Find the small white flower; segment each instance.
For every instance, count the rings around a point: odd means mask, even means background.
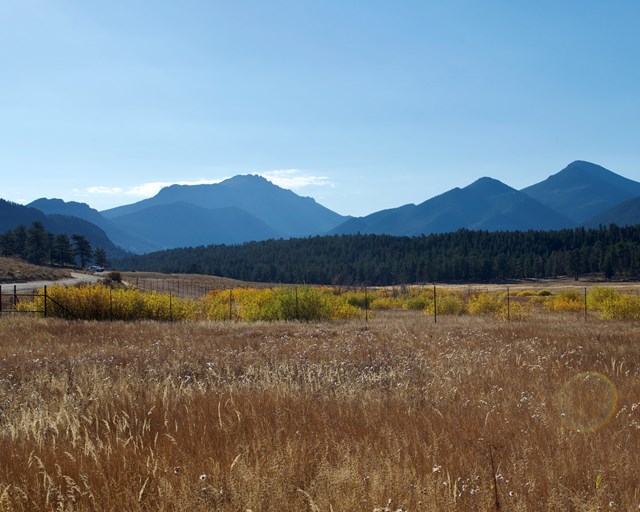
[[[199,477],[200,482],[201,481],[204,481],[206,479],[207,475],[205,474],[201,474]]]
[[[437,465],[435,465],[434,467],[433,465],[432,471],[433,473],[437,473],[441,472],[441,466]]]

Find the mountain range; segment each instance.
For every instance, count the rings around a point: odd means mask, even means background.
[[[461,228],[490,231],[549,230],[616,223],[620,225],[640,223],[640,184],[595,164],[583,161],[575,161],[559,172],[536,184],[517,190],[495,179],[484,177],[462,188],[456,188],[417,204],[409,204],[356,218],[341,216],[313,200],[277,186],[258,175],[240,175],[213,185],[174,185],[164,188],[152,198],[100,212],[83,203],[41,198],[26,206],[2,202],[0,231],[38,220],[60,232],[66,223],[70,228],[94,231],[92,243],[112,253],[120,248],[130,252],[143,253],[179,247],[218,244],[237,244],[250,241],[332,234],[372,233],[408,236],[455,231]]]

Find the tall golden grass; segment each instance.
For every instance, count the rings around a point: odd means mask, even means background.
[[[575,315],[547,313],[543,322],[527,319],[510,325],[487,316],[448,316],[437,322],[417,311],[379,312],[366,328],[359,322],[321,323],[83,322],[4,315],[0,324],[0,510],[256,511],[449,510],[570,511],[637,510],[640,505],[640,343],[640,322],[579,322]]]

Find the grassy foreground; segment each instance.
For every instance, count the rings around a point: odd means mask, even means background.
[[[497,510],[522,511],[566,511],[631,510],[640,507],[640,322],[579,322],[575,316],[549,315],[543,323],[530,320],[509,324],[482,317],[447,317],[437,323],[419,312],[379,313],[365,331],[361,322],[243,324],[237,323],[75,322],[3,316],[0,324],[0,510],[196,510],[250,511]]]

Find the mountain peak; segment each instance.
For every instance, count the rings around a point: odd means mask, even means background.
[[[476,193],[502,193],[506,192],[515,191],[513,188],[496,179],[488,177],[482,177],[469,185],[462,190],[470,191]]]
[[[522,190],[526,194],[579,223],[583,222],[623,201],[640,195],[640,183],[626,178],[601,166],[586,161],[576,160],[557,173],[550,176],[543,181]]]

